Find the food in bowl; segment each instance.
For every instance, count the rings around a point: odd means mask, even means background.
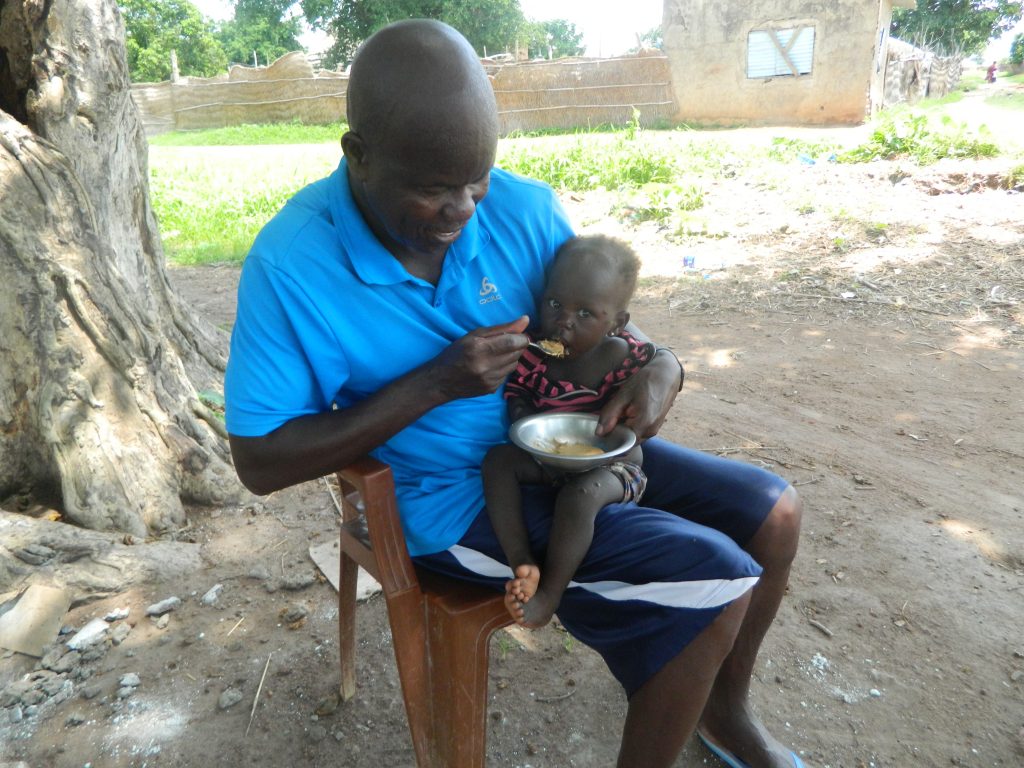
[[[509,436],[513,443],[530,454],[540,463],[569,472],[581,472],[606,464],[627,453],[636,443],[636,436],[626,425],[618,424],[610,433],[600,436],[596,434],[598,415],[585,413],[547,412],[524,417],[510,426]]]
[[[554,439],[549,441],[541,440],[534,443],[534,447],[544,452],[562,456],[594,456],[601,455],[605,452],[599,447],[582,442]]]

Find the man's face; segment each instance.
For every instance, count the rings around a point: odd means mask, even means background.
[[[346,150],[352,174],[354,196],[369,225],[385,247],[400,258],[419,255],[442,257],[474,214],[476,206],[488,192],[490,171],[495,157],[496,139],[485,132],[468,131],[458,136],[408,136],[403,140],[379,138],[360,139],[362,152],[354,155]]]

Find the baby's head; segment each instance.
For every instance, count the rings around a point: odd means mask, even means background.
[[[630,247],[621,240],[601,235],[574,237],[561,246],[548,272],[547,281],[540,309],[541,334],[548,338],[557,338],[564,343],[570,356],[579,356],[596,346],[603,337],[618,334],[629,321],[628,305],[635,289],[640,267],[640,259]]]

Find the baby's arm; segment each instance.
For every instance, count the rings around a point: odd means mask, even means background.
[[[537,412],[536,408],[527,399],[519,397],[513,397],[508,399],[507,405],[510,423],[514,423],[520,419]]]

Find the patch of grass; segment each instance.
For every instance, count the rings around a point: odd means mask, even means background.
[[[613,212],[634,222],[652,221],[667,226],[672,218],[681,212],[697,210],[704,206],[704,190],[696,184],[653,184],[646,185],[638,195],[627,201],[614,207]]]
[[[937,109],[947,105],[957,103],[963,100],[965,92],[960,90],[954,90],[940,97],[931,97],[918,102],[917,107],[927,109]]]
[[[327,175],[337,164],[338,149],[327,146],[288,152],[275,150],[249,154],[244,149],[150,148],[150,190],[152,203],[168,260],[179,265],[242,261],[257,233],[296,191],[311,181]]]
[[[838,146],[833,143],[809,141],[797,138],[774,137],[769,148],[765,152],[767,158],[778,162],[789,163],[801,160],[823,158],[828,158],[838,152]]]
[[[1011,168],[1008,173],[1005,180],[1006,184],[1006,188],[1011,189],[1024,186],[1024,162]]]
[[[969,158],[990,157],[999,154],[999,148],[993,143],[972,133],[966,124],[953,122],[948,116],[942,115],[938,127],[933,127],[927,115],[913,112],[883,114],[867,142],[841,154],[838,159],[843,162],[866,162],[878,159],[908,158],[920,165],[926,165],[944,158]]]
[[[1016,92],[1003,92],[990,95],[985,100],[987,104],[1001,108],[1020,110],[1024,110],[1024,93]]]
[[[581,138],[559,151],[551,151],[549,146],[526,144],[503,145],[499,150],[498,166],[514,172],[544,181],[557,189],[573,191],[585,191],[602,188],[611,190],[623,188],[637,188],[648,183],[667,183],[674,180],[678,172],[671,154],[649,143],[617,136],[613,143],[589,141]]]
[[[339,143],[342,135],[347,129],[347,124],[342,122],[325,125],[305,125],[298,122],[268,124],[250,124],[195,131],[176,131],[157,135],[150,138],[149,143],[153,146],[215,146],[238,145],[296,144]]]
[[[261,189],[244,196],[198,199],[195,190],[184,190],[174,184],[165,185],[156,179],[151,186],[156,216],[159,222],[167,255],[175,264],[192,265],[230,261],[239,262],[243,260],[257,233],[297,190],[298,186],[275,189]]]
[[[981,86],[984,82],[984,73],[980,70],[972,70],[963,74],[957,86],[957,90],[963,92],[969,92]]]
[[[852,248],[853,244],[850,239],[842,235],[836,235],[832,240],[833,250],[838,253],[846,253]]]
[[[865,225],[865,234],[871,239],[875,240],[886,235],[890,226],[886,223],[880,222],[870,222]]]

